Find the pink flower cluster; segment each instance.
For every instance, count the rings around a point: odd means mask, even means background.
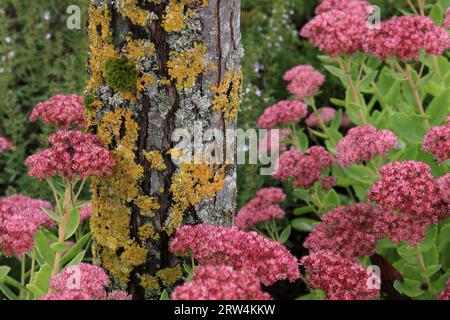
[[[171,296],[171,300],[271,300],[270,295],[262,291],[261,285],[257,277],[253,274],[246,271],[235,271],[232,267],[226,266],[200,266],[194,272],[193,280],[175,288]]]
[[[326,190],[335,184],[334,178],[330,176],[328,177],[323,177],[324,170],[332,167],[335,162],[334,157],[321,146],[313,146],[304,154],[303,154],[297,150],[291,150],[286,152],[281,155],[277,163],[277,168],[273,176],[280,181],[285,182],[291,177],[293,178],[293,183],[295,187],[301,187],[307,189],[313,186],[317,182],[322,182]]]
[[[13,195],[0,200],[0,246],[8,256],[15,255],[19,256],[32,251],[34,246],[33,236],[38,231],[40,227],[46,227],[51,228],[55,226],[55,223],[41,208],[52,210],[52,206],[49,202],[41,200],[29,198],[22,195]]]
[[[316,16],[301,29],[300,35],[308,39],[314,45],[327,54],[334,57],[344,54],[353,54],[362,50],[363,41],[365,41],[368,28],[366,21],[358,16],[352,15],[342,11],[336,10],[330,10]]]
[[[299,278],[298,261],[284,246],[277,242],[268,239],[255,232],[245,232],[241,231],[236,228],[219,227],[211,225],[199,225],[195,226],[184,226],[179,229],[176,234],[170,245],[170,251],[181,256],[192,255],[200,265],[229,266],[233,267],[237,271],[242,270],[256,275],[264,285],[270,285],[279,280],[288,279],[293,282]]]
[[[423,150],[433,155],[437,159],[438,163],[442,163],[450,159],[450,117],[445,126],[432,127],[425,137],[424,140]]]
[[[317,71],[310,65],[299,65],[287,71],[284,75],[284,80],[289,82],[287,89],[291,93],[295,95],[298,100],[313,97],[319,92],[321,87],[325,81],[325,77],[321,73]]]
[[[90,219],[92,215],[92,205],[89,203],[84,205],[79,209],[80,221],[83,222]]]
[[[389,237],[395,242],[408,241],[412,247],[421,241],[425,235],[428,228],[432,225],[449,216],[448,206],[440,196],[437,182],[433,177],[429,166],[421,162],[409,161],[395,162],[383,166],[380,170],[380,179],[371,188],[368,195],[368,199],[377,203],[378,207],[386,212],[386,223],[389,228]]]
[[[341,206],[329,212],[321,218],[322,222],[313,229],[304,243],[304,247],[309,249],[313,252],[328,251],[339,254],[344,258],[353,259],[358,259],[375,253],[377,242],[387,235],[387,227],[383,222],[383,212],[375,207],[368,204],[355,204],[350,206]]]
[[[449,279],[447,284],[447,288],[438,295],[438,300],[448,300],[446,301],[450,300],[450,279]]]
[[[12,150],[13,149],[13,145],[11,143],[8,139],[4,137],[0,137],[0,155],[6,151],[8,150]]]
[[[402,16],[396,17],[382,23],[379,29],[373,28],[368,32],[364,46],[364,52],[377,56],[383,60],[390,56],[399,57],[402,61],[415,60],[419,60],[420,56],[420,52],[423,48],[428,55],[441,55],[450,48],[450,39],[447,32],[444,28],[437,26],[430,18],[422,16]]]
[[[99,142],[96,136],[78,131],[61,131],[56,133],[49,138],[51,148],[40,152],[27,158],[25,163],[29,168],[29,175],[43,180],[54,175],[59,175],[67,178],[71,178],[75,175],[84,178],[90,175],[99,175],[110,172],[115,162],[108,150],[100,146]]]
[[[50,285],[53,291],[40,298],[40,300],[130,300],[131,298],[127,293],[120,291],[114,291],[109,294],[104,290],[112,283],[105,271],[101,268],[90,264],[82,263],[67,268],[51,278]]]
[[[244,230],[259,223],[273,219],[280,219],[284,218],[285,214],[283,210],[279,205],[279,203],[285,200],[286,196],[281,188],[265,188],[258,191],[255,198],[248,202],[238,213],[236,217],[235,224],[239,229]]]
[[[450,174],[446,174],[438,179],[437,183],[438,185],[439,193],[444,202],[450,205]]]
[[[378,155],[387,156],[389,150],[397,147],[398,143],[395,134],[388,130],[383,130],[379,131],[374,127],[370,125],[364,125],[366,126],[361,126],[350,129],[346,136],[338,144],[336,148],[338,153],[336,157],[338,161],[343,167],[347,167],[374,159]]]
[[[371,288],[368,284],[371,284],[370,277],[373,275],[361,265],[352,260],[343,258],[339,255],[329,252],[324,251],[317,252],[305,257],[301,259],[301,264],[305,267],[306,271],[308,284],[310,288],[323,290],[329,300],[369,300],[378,297],[380,294],[379,290]]]
[[[59,129],[68,129],[72,126],[78,129],[85,128],[84,115],[83,97],[75,95],[65,95],[59,94],[46,101],[38,103],[34,108],[31,114],[30,119],[31,121],[35,121],[40,118],[46,125],[53,124]]]
[[[319,109],[315,112],[309,115],[307,119],[305,120],[305,124],[309,127],[319,127],[320,125],[320,119],[324,124],[328,124],[335,118],[336,114],[336,110],[334,108],[328,107],[324,107]]]
[[[448,8],[447,8],[444,21],[443,24],[443,25],[446,29],[450,29],[450,7]]]
[[[267,108],[258,120],[257,126],[260,128],[271,129],[279,125],[285,125],[291,123],[297,123],[299,120],[307,115],[307,105],[299,101],[284,100],[279,102],[273,106]]]
[[[316,13],[318,15],[331,10],[337,10],[342,11],[350,15],[357,16],[361,18],[366,18],[370,15],[371,11],[371,5],[369,2],[362,0],[324,0],[316,9]]]

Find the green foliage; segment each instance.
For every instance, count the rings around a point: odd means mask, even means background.
[[[35,104],[59,93],[67,94],[72,93],[82,94],[86,77],[85,62],[87,58],[87,38],[85,28],[78,30],[67,30],[66,20],[69,16],[66,12],[68,5],[79,5],[82,10],[82,25],[86,24],[88,0],[43,0],[37,1],[15,0],[3,0],[0,11],[0,57],[4,57],[0,62],[0,136],[7,136],[15,146],[14,152],[5,153],[0,159],[0,196],[18,192],[34,197],[49,198],[50,194],[45,188],[41,188],[37,180],[29,177],[23,163],[26,157],[47,144],[47,136],[53,130],[38,123],[31,123],[28,119],[30,113]]]
[[[122,57],[111,59],[106,62],[105,69],[103,74],[108,86],[119,92],[126,92],[132,90],[135,86],[138,76],[138,72],[135,66],[129,59],[127,56],[122,56]]]

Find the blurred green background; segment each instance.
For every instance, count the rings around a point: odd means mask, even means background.
[[[45,188],[41,188],[38,181],[27,176],[23,163],[25,158],[36,150],[45,146],[49,128],[28,121],[29,114],[36,103],[59,93],[76,93],[81,95],[87,74],[85,67],[88,50],[86,30],[68,30],[65,24],[68,16],[66,12],[68,5],[79,5],[82,9],[83,25],[86,25],[88,0],[0,0],[0,136],[6,136],[12,141],[16,148],[14,152],[5,153],[0,159],[0,196],[19,192],[33,197],[48,198]],[[318,53],[310,44],[299,38],[298,31],[303,24],[314,16],[314,9],[319,1],[315,0],[242,0],[242,39],[246,52],[243,63],[245,78],[245,96],[239,116],[239,127],[244,129],[254,127],[257,119],[264,109],[280,100],[288,97],[285,82],[281,79],[285,71],[298,64],[311,64],[320,69],[320,64],[316,57]],[[272,179],[258,175],[258,166],[247,165],[239,167],[239,207],[253,197],[257,189],[271,183]],[[339,97],[342,93],[335,82],[329,80],[324,89],[327,94],[319,99],[319,103],[325,105],[329,96]],[[384,16],[389,16],[393,11],[394,1],[382,0],[371,2],[380,5]],[[406,1],[395,1],[395,5],[405,5]]]

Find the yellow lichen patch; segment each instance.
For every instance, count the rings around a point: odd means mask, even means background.
[[[156,278],[147,274],[141,276],[140,281],[141,286],[146,290],[150,292],[153,292],[159,290],[160,288],[158,281]]]
[[[138,231],[139,232],[139,236],[142,241],[147,241],[145,240],[151,239],[156,241],[159,240],[159,235],[155,230],[152,224],[151,224],[148,223],[141,226]]]
[[[138,91],[142,91],[146,90],[146,85],[148,84],[152,85],[156,83],[156,79],[153,76],[147,75],[144,74],[142,77],[138,78],[136,85],[136,89],[137,87]]]
[[[154,44],[148,41],[142,40],[143,39],[135,40],[131,39],[131,37],[127,37],[127,50],[126,48],[127,55],[130,60],[137,60],[141,58],[148,57],[150,57],[154,52],[155,48]]]
[[[182,90],[184,88],[188,88],[193,87],[199,75],[206,73],[207,68],[206,67],[203,60],[206,53],[207,47],[202,44],[195,43],[194,47],[193,49],[180,52],[172,51],[171,58],[167,63],[169,70],[168,72],[172,80],[176,82],[176,86],[178,90]]]
[[[118,10],[121,15],[128,18],[133,23],[137,25],[144,26],[146,25],[149,16],[149,12],[146,10],[142,9],[138,7],[138,0],[121,0],[118,5]]]
[[[213,110],[222,112],[225,120],[228,123],[235,121],[238,112],[241,104],[242,99],[243,85],[243,75],[240,69],[233,74],[233,70],[229,69],[226,74],[223,82],[216,86],[212,86],[212,90],[215,95],[212,102],[213,106]]]
[[[165,153],[171,156],[173,160],[179,159],[180,158],[184,156],[184,151],[176,148],[171,148],[173,149],[170,149]]]
[[[141,215],[144,215],[150,217],[154,217],[155,215],[154,210],[158,210],[160,207],[159,203],[153,198],[148,196],[140,195],[134,200],[134,203],[139,207],[141,211]]]
[[[91,3],[89,11],[90,15],[88,29],[89,41],[91,54],[90,56],[89,65],[91,76],[87,83],[87,89],[93,93],[102,83],[102,74],[106,61],[113,58],[117,55],[111,41],[112,34],[110,28],[111,18],[109,10],[106,5],[97,8]]]
[[[93,178],[93,215],[91,219],[91,227],[94,239],[99,249],[97,250],[100,263],[121,283],[127,283],[131,271],[136,267],[146,262],[147,249],[136,243],[130,236],[130,219],[131,213],[130,204],[133,203],[149,212],[156,207],[155,201],[143,196],[139,186],[139,182],[143,175],[143,167],[136,163],[136,154],[138,135],[138,125],[134,120],[133,111],[118,109],[114,112],[106,112],[97,128],[99,140],[105,147],[109,147],[116,162],[111,174]]]
[[[215,170],[215,166],[211,164],[197,164],[183,163],[180,167],[178,172],[172,178],[170,190],[172,192],[173,204],[170,209],[169,218],[164,228],[167,234],[171,235],[178,228],[182,225],[183,214],[189,207],[197,204],[208,197],[212,198],[223,188],[225,175],[225,166],[221,166],[218,170]]]
[[[156,273],[156,275],[162,282],[164,286],[168,287],[172,286],[181,278],[182,274],[182,270],[180,265],[178,265],[173,268],[167,268],[160,270]]]
[[[151,166],[151,168],[159,171],[163,171],[167,169],[167,167],[162,156],[160,152],[156,150],[149,152],[143,151],[143,154],[146,159],[150,162]]]
[[[197,4],[202,7],[208,7],[208,0],[170,0],[168,5],[163,16],[162,26],[166,32],[178,32],[186,28],[187,19],[197,17],[197,9],[188,8],[185,15],[185,6],[188,4]]]

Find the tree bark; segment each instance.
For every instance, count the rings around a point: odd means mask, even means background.
[[[240,0],[92,0],[90,8],[89,34],[90,44],[89,72],[91,76],[86,88],[87,117],[89,129],[97,134],[101,142],[110,149],[117,162],[113,174],[93,179],[93,214],[91,228],[95,244],[94,253],[96,261],[112,274],[117,286],[132,293],[135,299],[158,298],[164,289],[170,289],[180,280],[182,273],[181,261],[169,252],[170,239],[181,225],[205,223],[220,225],[231,225],[235,211],[236,175],[235,163],[221,163],[181,164],[171,159],[181,155],[172,136],[177,129],[185,128],[191,132],[216,128],[225,134],[226,129],[234,129],[242,92],[242,74],[239,63],[243,52],[240,41]],[[204,146],[195,145],[198,154],[206,154]]]

